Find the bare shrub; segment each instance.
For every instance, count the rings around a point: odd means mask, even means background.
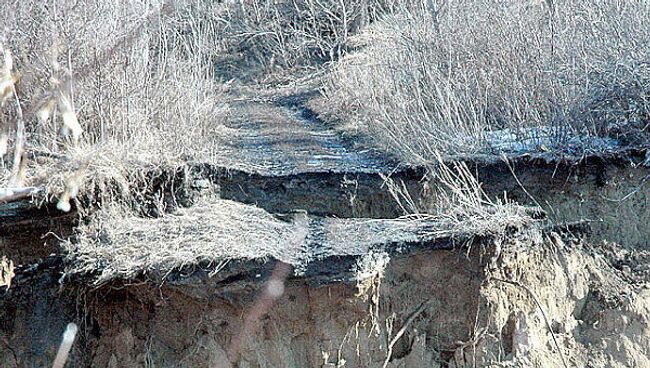
[[[614,126],[643,127],[650,115],[650,49],[648,45],[650,41],[650,7],[646,1],[511,1],[472,0],[456,2],[432,1],[427,11],[405,11],[385,17],[353,40],[362,46],[361,51],[343,58],[334,68],[325,91],[329,105],[325,108],[345,122],[365,132],[392,152],[409,161],[435,161],[435,151],[456,154],[504,149],[502,145],[492,143],[504,136],[515,136],[509,150],[553,145],[556,149],[574,148],[576,136],[597,137],[610,133]],[[589,149],[603,141],[579,140],[580,148]],[[490,132],[507,129],[496,135]]]
[[[219,61],[219,67],[224,75],[249,82],[253,81],[265,83],[283,81],[309,76],[323,71],[323,65],[339,59],[346,54],[349,48],[348,40],[368,25],[387,14],[392,14],[405,9],[424,9],[428,1],[424,0],[252,0],[245,0],[227,4],[221,23],[222,27],[220,31],[227,49],[223,56]]]
[[[224,41],[228,47],[227,55],[222,61],[221,67],[230,75],[235,75],[241,79],[255,79],[263,81],[272,78],[278,79],[300,69],[313,71],[315,67],[322,63],[339,57],[343,47],[349,36],[367,22],[368,1],[330,0],[319,1],[315,0],[280,1],[264,0],[247,0],[230,4],[223,25]]]

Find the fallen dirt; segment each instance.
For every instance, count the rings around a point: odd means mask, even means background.
[[[522,242],[506,249],[488,272],[488,281],[481,290],[486,310],[483,314],[484,328],[464,350],[455,352],[454,363],[457,367],[473,366],[560,367],[640,367],[649,365],[650,338],[648,277],[630,270],[625,277],[615,266],[617,261],[607,255],[621,250],[619,246],[611,244],[604,246],[607,250],[589,245],[564,240],[552,233],[540,246],[532,248]],[[632,252],[621,256],[629,261],[634,258],[648,259],[648,252]]]

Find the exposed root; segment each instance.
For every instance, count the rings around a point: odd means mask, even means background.
[[[404,334],[409,327],[413,322],[426,308],[429,301],[428,299],[420,305],[413,313],[411,313],[404,323],[404,325],[397,332],[388,345],[387,350],[388,350],[386,358],[383,365],[383,368],[387,367],[392,357],[394,347],[397,342]]]

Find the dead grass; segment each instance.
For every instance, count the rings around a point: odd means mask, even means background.
[[[228,262],[238,260],[262,260],[273,258],[291,265],[299,272],[304,271],[309,263],[330,257],[361,256],[374,252],[384,252],[387,247],[411,243],[427,243],[441,238],[454,237],[463,240],[476,236],[498,235],[497,230],[504,231],[507,226],[520,226],[531,221],[524,212],[516,212],[513,206],[511,217],[504,217],[504,212],[491,212],[490,216],[479,218],[464,214],[463,218],[444,216],[422,215],[390,220],[360,219],[325,219],[309,226],[295,219],[291,222],[282,221],[261,209],[225,200],[205,199],[192,207],[156,218],[142,218],[129,209],[115,205],[105,206],[88,217],[86,223],[78,228],[76,239],[64,242],[68,276],[90,276],[96,286],[112,280],[132,280],[138,276],[152,273],[154,279],[164,278],[169,273],[187,266],[208,265],[211,272],[217,272]],[[389,250],[406,252],[407,248]]]
[[[48,95],[48,78],[56,77],[56,71],[49,59],[51,53],[59,54],[58,63],[74,77],[74,88],[70,93],[84,130],[84,140],[89,143],[106,142],[124,143],[133,152],[140,151],[146,153],[155,147],[173,157],[190,155],[212,138],[211,131],[218,130],[219,120],[224,111],[220,88],[211,69],[210,59],[220,50],[216,34],[216,20],[211,8],[188,1],[177,1],[167,4],[161,1],[130,2],[117,4],[100,0],[89,0],[79,4],[62,1],[51,7],[35,2],[15,2],[3,7],[10,28],[5,32],[9,47],[15,51],[16,65],[23,75],[20,84],[21,95],[30,112],[35,113],[44,101],[42,97]],[[63,143],[59,135],[60,127],[55,119],[35,120],[36,116],[31,116],[29,141],[31,145],[59,152]]]
[[[153,271],[157,277],[181,268],[201,264],[211,264],[217,273],[221,266],[233,260],[241,260],[274,258],[293,266],[297,273],[305,269],[309,263],[330,257],[357,256],[384,252],[405,251],[408,244],[427,244],[443,238],[458,239],[460,247],[467,240],[477,236],[494,237],[498,240],[503,239],[511,229],[522,229],[534,222],[524,208],[506,200],[490,200],[465,165],[461,164],[450,167],[441,162],[433,174],[441,185],[437,199],[439,212],[427,214],[412,206],[408,215],[395,219],[372,219],[356,218],[344,219],[311,217],[306,214],[298,213],[284,221],[257,207],[205,196],[196,205],[154,218],[145,218],[132,209],[112,201],[90,215],[78,229],[75,239],[64,243],[69,275],[91,275],[97,285],[116,279],[128,280]],[[393,185],[396,198],[408,197],[408,192],[400,190],[389,178],[387,185]]]
[[[165,273],[185,266],[211,262],[215,264],[234,259],[261,259],[272,257],[290,263],[296,263],[297,248],[303,245],[302,240],[296,241],[296,234],[291,224],[277,219],[259,208],[225,200],[207,199],[189,209],[181,209],[176,213],[157,218],[144,218],[133,215],[131,211],[117,206],[105,206],[90,218],[88,224],[80,227],[77,241],[64,243],[70,262],[69,274],[95,274],[97,284],[114,279],[132,279],[138,275],[152,271]]]
[[[20,183],[15,182],[18,154],[10,152],[5,161],[0,158],[0,186],[40,185],[50,190],[63,190],[52,194],[62,196],[63,209],[69,197],[85,187],[101,188],[117,183],[123,187],[137,187],[141,182],[128,182],[141,167],[173,167],[191,160],[209,161],[218,152],[219,142],[225,136],[220,126],[228,111],[223,88],[214,75],[213,60],[221,48],[217,28],[219,8],[193,1],[137,1],[116,3],[102,0],[89,0],[81,2],[57,1],[49,4],[33,1],[9,1],[0,8],[0,14],[6,22],[2,37],[7,50],[13,51],[16,80],[16,104],[24,109],[24,138],[10,124],[18,118],[13,111],[4,109],[6,119],[1,127],[9,147],[25,141],[27,150],[26,170]],[[85,179],[95,183],[81,185]],[[80,184],[70,185],[76,179]]]
[[[406,11],[382,18],[352,40],[361,48],[359,52],[348,55],[335,65],[326,91],[329,107],[324,108],[349,126],[369,135],[378,143],[404,160],[412,162],[435,162],[436,151],[452,154],[499,151],[500,136],[489,136],[490,131],[505,130],[500,135],[515,136],[513,150],[563,150],[577,144],[583,148],[605,149],[597,139],[574,142],[574,136],[601,137],[611,134],[636,134],[647,127],[650,111],[650,54],[649,7],[646,1],[507,1],[473,0],[461,2],[434,1],[427,12]]]
[[[601,136],[647,129],[649,72],[648,59],[647,3],[637,0],[629,2],[610,0],[600,3],[545,2],[531,1],[520,3],[475,0],[464,2],[388,0],[346,1],[283,1],[251,0],[221,5],[187,0],[174,1],[148,0],[115,3],[103,0],[39,2],[10,0],[0,10],[7,26],[2,35],[7,50],[13,50],[15,73],[3,73],[3,78],[16,82],[19,109],[4,107],[6,118],[0,130],[0,148],[25,144],[28,151],[67,156],[67,161],[88,161],[81,151],[110,153],[97,160],[118,167],[177,164],[192,160],[209,161],[220,155],[219,142],[229,138],[221,123],[228,115],[227,88],[217,78],[227,76],[252,81],[281,80],[283,74],[302,80],[333,65],[326,90],[329,100],[325,110],[363,132],[407,162],[434,162],[436,153],[452,154],[503,149],[495,140],[506,137],[514,149],[520,146],[550,151],[572,145],[571,136]],[[2,151],[0,184],[5,185],[18,176],[20,154]],[[24,112],[24,135],[12,126],[21,108]],[[578,147],[602,141],[578,140]],[[35,172],[25,174],[35,184]],[[492,132],[505,128],[499,136]]]
[[[16,75],[5,73],[17,86],[17,105],[25,110],[24,131],[15,129],[9,122],[17,121],[15,114],[8,112],[7,122],[0,127],[2,147],[14,147],[26,143],[28,152],[59,158],[59,162],[38,162],[42,167],[34,168],[35,160],[28,161],[26,178],[17,184],[13,179],[17,174],[19,154],[0,155],[9,160],[0,162],[0,186],[39,185],[62,191],[62,208],[68,208],[68,195],[78,191],[64,189],[72,176],[95,181],[125,182],[127,172],[135,172],[145,165],[171,167],[193,160],[208,162],[221,155],[220,142],[228,138],[228,132],[220,126],[229,113],[227,92],[228,86],[219,80],[233,68],[237,71],[232,77],[250,81],[247,74],[256,74],[256,79],[275,80],[294,73],[313,70],[328,59],[339,57],[347,37],[368,22],[371,6],[365,3],[311,0],[275,2],[258,0],[223,4],[186,0],[175,1],[147,0],[116,3],[104,0],[85,0],[81,2],[58,0],[50,4],[10,0],[0,10],[7,26],[1,35],[8,50],[13,51]],[[78,173],[72,173],[78,166],[87,168]]]

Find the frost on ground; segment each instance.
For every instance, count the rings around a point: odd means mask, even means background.
[[[580,156],[590,153],[603,153],[612,152],[621,148],[620,143],[615,139],[607,137],[601,137],[590,135],[574,135],[569,133],[561,134],[557,132],[557,128],[545,126],[541,127],[524,129],[517,131],[510,129],[497,130],[486,133],[486,139],[487,145],[490,151],[498,153],[505,153],[513,155],[519,155],[549,152],[567,155]]]

